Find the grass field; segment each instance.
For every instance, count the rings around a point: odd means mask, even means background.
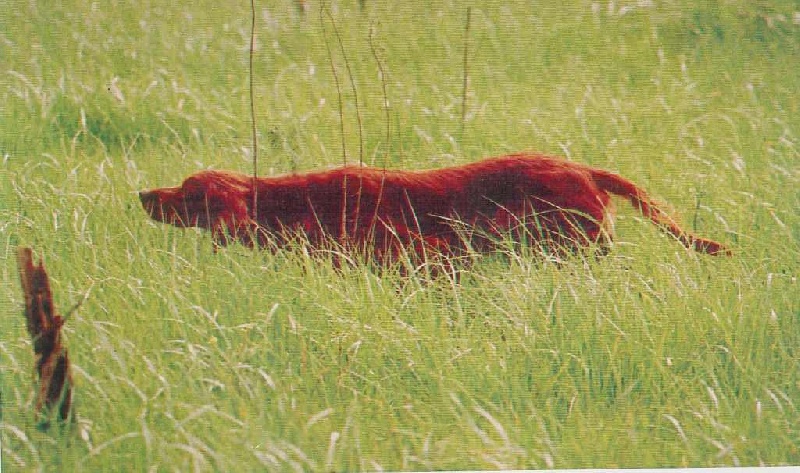
[[[669,204],[688,229],[731,245],[734,257],[714,258],[688,252],[621,203],[612,255],[596,261],[576,258],[556,267],[524,252],[482,259],[464,271],[460,281],[371,270],[363,264],[337,271],[330,262],[289,250],[273,254],[232,247],[213,254],[209,234],[151,223],[138,204],[135,190],[178,183],[187,174],[206,167],[251,171],[248,88],[249,2],[59,2],[58,7],[14,0],[0,20],[0,255],[0,364],[2,468],[12,471],[312,471],[771,465],[800,464],[800,11],[789,2],[745,1],[484,2],[472,8],[468,40],[468,89],[464,123],[462,109],[466,7],[460,2],[333,2],[323,23],[315,0],[303,16],[292,2],[258,1],[255,82],[261,176],[328,167],[347,161],[404,169],[440,167],[519,150],[538,150],[619,172]],[[33,353],[21,312],[22,300],[14,255],[19,245],[34,247],[49,269],[57,305],[64,311],[91,289],[88,299],[66,324],[66,340],[75,368],[77,423],[71,432],[39,432],[35,423]],[[341,89],[344,138],[333,66]]]

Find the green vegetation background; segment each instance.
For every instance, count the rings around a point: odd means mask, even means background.
[[[305,470],[541,468],[769,465],[800,464],[800,158],[800,10],[790,2],[744,1],[483,2],[473,5],[469,34],[467,110],[461,123],[466,7],[462,2],[331,2],[329,16],[320,21],[319,2],[309,1],[304,15],[293,2],[258,1],[255,85],[262,176],[341,165],[343,139],[349,161],[403,169],[438,167],[519,150],[538,150],[622,173],[670,205],[688,228],[731,245],[733,258],[712,258],[688,252],[621,205],[614,252],[597,262],[576,258],[557,268],[525,254],[482,258],[460,280],[374,271],[361,265],[336,272],[328,260],[311,260],[298,250],[268,254],[235,247],[213,254],[208,234],[156,225],[139,209],[136,190],[174,184],[203,167],[251,171],[248,66],[250,5],[245,2],[12,2],[0,18],[0,366],[2,467],[17,471]],[[57,304],[63,311],[90,290],[88,300],[66,325],[66,340],[75,368],[77,423],[69,433],[38,432],[32,412],[35,380],[14,255],[18,245],[33,246],[50,271]],[[332,64],[340,82],[345,134],[341,137],[339,102]]]

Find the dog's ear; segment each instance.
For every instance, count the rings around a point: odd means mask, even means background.
[[[203,172],[188,176],[181,185],[185,201],[195,204],[198,208],[207,203],[214,205],[218,201],[225,198],[227,192],[223,185],[216,180],[212,174]]]
[[[235,229],[230,222],[242,222],[248,217],[247,199],[238,186],[233,186],[225,179],[225,175],[214,171],[204,171],[187,177],[181,185],[183,209],[187,217],[194,225],[202,228],[211,229],[215,232],[219,231],[218,227],[223,226],[231,233]]]

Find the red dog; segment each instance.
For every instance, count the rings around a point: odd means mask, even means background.
[[[427,171],[394,171],[352,166],[326,171],[257,179],[255,200],[253,194],[253,180],[250,176],[224,171],[203,171],[188,177],[181,186],[142,191],[140,197],[143,206],[153,219],[180,227],[199,227],[211,230],[215,243],[225,245],[236,239],[246,245],[284,245],[293,235],[304,234],[313,246],[332,242],[365,250],[379,261],[394,260],[405,251],[417,256],[428,250],[452,256],[472,250],[480,252],[492,251],[503,239],[539,245],[545,251],[575,250],[597,243],[602,250],[609,242],[610,236],[603,224],[610,209],[610,193],[624,197],[663,230],[673,235],[687,248],[714,255],[730,253],[722,244],[686,233],[648,197],[644,190],[620,176],[601,170],[555,158],[518,153],[461,166]]]

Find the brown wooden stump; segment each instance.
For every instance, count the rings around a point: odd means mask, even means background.
[[[39,379],[39,387],[36,399],[36,414],[39,428],[43,430],[49,428],[51,419],[57,410],[58,419],[63,423],[71,418],[72,392],[72,377],[67,349],[62,345],[61,328],[66,320],[57,314],[52,299],[52,295],[47,274],[41,260],[37,266],[33,265],[32,249],[19,247],[17,255],[21,284],[24,295],[27,329],[32,339],[36,361],[36,368]]]

